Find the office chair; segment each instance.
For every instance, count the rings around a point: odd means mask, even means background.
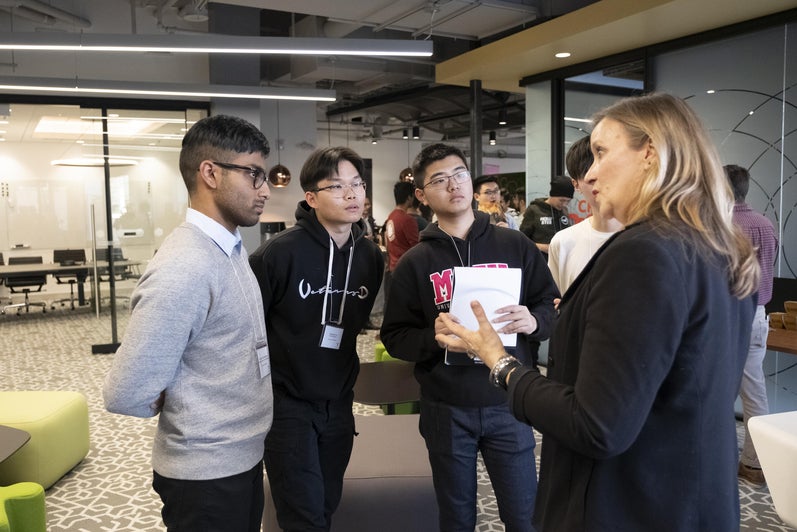
[[[40,292],[47,282],[46,274],[32,275],[10,276],[6,278],[6,286],[10,289],[11,293],[24,293],[24,302],[8,305],[3,308],[1,313],[4,314],[8,309],[17,308],[18,315],[24,308],[27,313],[31,306],[42,307],[42,312],[46,314],[47,302],[34,302],[30,301],[29,294],[32,292]],[[43,264],[42,256],[30,256],[26,257],[9,257],[9,265],[20,264]]]
[[[56,249],[53,253],[53,262],[63,265],[68,265],[85,264],[86,260],[86,254],[84,249]],[[51,304],[51,309],[55,309],[57,302],[63,307],[68,301],[73,311],[75,308],[75,301],[77,297],[74,292],[74,288],[79,280],[77,271],[72,273],[54,274],[57,284],[69,284],[70,288],[70,297],[55,300]]]
[[[3,254],[4,253],[0,252],[0,266],[4,266],[5,265],[4,261]],[[4,277],[0,277],[0,286],[1,286],[6,283],[5,282],[5,278]],[[7,297],[9,304],[14,302],[13,301],[11,297]]]
[[[114,247],[112,250],[112,257],[114,261],[113,275],[115,281],[120,281],[141,277],[135,272],[131,271],[128,266],[120,266],[115,263],[125,261],[126,259],[121,248]],[[108,252],[107,248],[96,248],[95,255],[98,266],[98,271],[99,281],[106,282],[110,280],[111,272],[108,264]],[[116,294],[116,301],[125,300],[129,303],[131,297]],[[109,300],[109,296],[103,296],[101,300]]]

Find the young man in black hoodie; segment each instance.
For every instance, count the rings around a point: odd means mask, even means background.
[[[435,143],[423,149],[414,162],[413,171],[419,200],[433,209],[439,221],[421,232],[420,243],[409,250],[397,264],[381,331],[381,338],[391,356],[416,362],[415,375],[421,386],[420,432],[425,439],[432,468],[442,530],[474,530],[476,523],[476,453],[481,452],[496,495],[500,516],[508,531],[530,531],[536,487],[534,450],[535,442],[532,431],[514,418],[509,411],[505,392],[489,385],[489,369],[482,364],[456,365],[446,363],[445,350],[435,341],[435,333],[447,332],[437,314],[449,311],[454,282],[454,267],[520,268],[522,272],[520,304],[499,308],[499,332],[519,335],[512,354],[526,364],[536,364],[528,345],[530,339],[543,340],[549,337],[554,314],[553,299],[559,295],[542,255],[520,232],[490,224],[490,215],[472,210],[473,186],[463,153],[457,147]]]
[[[271,362],[274,397],[274,421],[265,443],[264,459],[279,524],[284,531],[329,530],[332,516],[340,500],[344,473],[352,450],[354,431],[352,408],[353,386],[360,366],[356,348],[357,336],[368,320],[382,279],[384,264],[381,251],[366,235],[361,218],[365,196],[362,158],[346,147],[317,149],[306,161],[300,173],[300,183],[306,196],[296,209],[296,225],[270,239],[250,256],[250,263],[261,287]]]

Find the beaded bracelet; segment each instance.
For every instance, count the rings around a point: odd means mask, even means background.
[[[496,387],[506,390],[507,386],[506,379],[509,373],[514,369],[521,366],[521,363],[514,357],[510,355],[503,355],[497,362],[490,372],[489,377],[491,384]]]

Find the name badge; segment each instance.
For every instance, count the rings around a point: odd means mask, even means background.
[[[322,337],[320,343],[320,347],[338,350],[341,343],[344,330],[343,328],[332,324],[324,324],[322,332]]]
[[[269,349],[267,344],[264,344],[257,347],[256,352],[258,361],[258,365],[261,379],[266,377],[270,375],[271,371],[270,364],[270,356]]]

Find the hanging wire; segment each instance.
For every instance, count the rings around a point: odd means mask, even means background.
[[[432,7],[430,19],[429,32],[427,36],[424,40],[428,40],[432,38],[433,34],[433,27],[435,15],[439,10],[438,4],[437,0],[432,3]]]

